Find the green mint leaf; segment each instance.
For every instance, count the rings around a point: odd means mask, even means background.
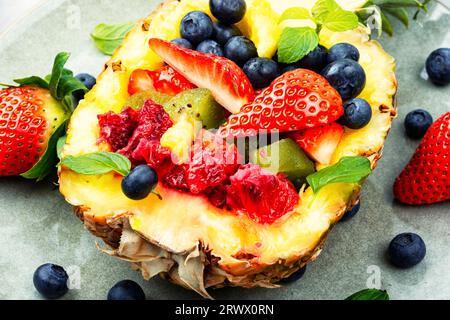
[[[313,19],[310,13],[306,8],[300,7],[293,7],[284,11],[279,20],[280,24],[282,21],[289,20],[298,20]]]
[[[108,173],[113,171],[125,176],[131,171],[131,163],[129,159],[121,154],[109,152],[96,152],[78,156],[66,156],[59,164],[68,168],[77,173],[87,175],[95,175]]]
[[[348,11],[338,9],[333,11],[332,11],[327,15],[323,24],[326,28],[332,31],[340,32],[355,29],[358,25],[359,22],[358,17],[355,13]]]
[[[50,138],[47,147],[46,151],[36,164],[28,171],[20,175],[27,179],[34,179],[38,181],[42,180],[53,170],[55,165],[57,162],[57,145],[61,136],[65,133],[66,127],[66,122],[63,122],[55,131]]]
[[[408,12],[403,8],[387,8],[383,9],[384,12],[394,17],[400,21],[401,23],[405,25],[405,27],[409,27],[409,19]]]
[[[281,63],[288,63],[286,64],[297,62],[309,53],[316,48],[319,43],[319,38],[315,30],[311,28],[307,27],[293,28],[288,27],[283,30],[280,38],[278,48],[278,58]]]
[[[360,156],[354,157],[343,157],[339,162],[332,166],[323,169],[307,177],[307,181],[315,193],[325,186],[332,183],[358,183],[371,173],[371,163],[367,158]]]
[[[416,0],[372,0],[371,2],[375,5],[379,6],[383,8],[397,8],[404,7],[402,8],[409,7],[416,7],[423,8],[424,6],[420,1]]]
[[[315,4],[312,10],[313,15],[317,22],[321,24],[332,31],[343,32],[341,31],[352,30],[358,26],[358,16],[354,13],[343,9],[339,6],[335,0],[318,0]]]
[[[388,300],[390,299],[388,293],[385,291],[374,289],[366,289],[358,292],[352,295],[345,299],[346,300]]]
[[[380,14],[381,14],[382,26],[382,31],[383,31],[389,35],[389,36],[393,36],[394,32],[393,27],[388,17],[381,11]]]
[[[340,9],[341,10],[343,9],[333,0],[318,0],[315,4],[312,9],[312,13],[317,22],[322,23],[326,20],[326,18],[330,12]]]
[[[97,48],[103,53],[107,55],[112,55],[116,49],[121,45],[126,35],[136,24],[129,22],[127,23],[108,25],[102,23],[96,26],[91,35],[92,38]]]
[[[56,147],[57,151],[57,156],[61,161],[62,157],[61,158],[63,148],[66,143],[67,137],[67,135],[63,135],[65,136],[62,136],[58,139]]]

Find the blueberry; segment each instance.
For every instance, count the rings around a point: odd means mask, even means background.
[[[153,169],[146,165],[141,165],[134,168],[122,181],[122,190],[125,195],[129,198],[133,200],[141,200],[146,198],[152,191],[155,187],[158,181],[157,174]]]
[[[428,58],[426,62],[426,69],[429,77],[432,82],[437,85],[442,86],[450,84],[450,48],[441,48],[432,52]]]
[[[193,45],[187,40],[183,38],[177,38],[171,41],[171,42],[179,46],[189,49],[193,49]]]
[[[96,82],[96,78],[89,74],[85,73],[82,73],[75,76],[88,90],[90,90],[95,86]],[[76,101],[80,101],[80,100],[84,99],[85,93],[83,90],[79,90],[72,93]]]
[[[350,59],[355,61],[359,61],[360,55],[358,49],[354,46],[350,44],[346,43],[338,43],[333,46],[329,49],[328,56],[328,63],[331,63],[338,60],[345,59]]]
[[[406,133],[410,138],[414,139],[418,139],[423,138],[428,129],[433,123],[433,119],[430,113],[425,110],[419,109],[411,112],[406,115],[404,123]]]
[[[353,208],[349,210],[344,214],[340,220],[340,222],[345,222],[353,218],[358,212],[360,208],[360,201],[358,201],[358,202]]]
[[[249,79],[254,89],[261,89],[267,87],[271,84],[274,79],[281,75],[280,69],[277,63],[271,59],[265,58],[252,58],[243,66],[243,70]]]
[[[298,62],[296,63],[302,68],[312,70],[316,72],[320,72],[327,65],[327,61],[328,53],[327,49],[321,45],[318,45],[316,48]]]
[[[214,24],[214,37],[217,42],[222,46],[226,44],[230,38],[234,37],[235,36],[242,36],[242,32],[235,26],[231,26],[224,24],[220,22],[218,22]]]
[[[108,300],[146,300],[145,294],[143,290],[140,285],[135,282],[131,280],[124,280],[115,284],[109,291],[107,297]]]
[[[372,109],[370,105],[367,101],[363,99],[356,98],[348,101],[343,106],[344,110],[344,114],[339,121],[344,125],[349,128],[354,129],[359,129],[365,127],[370,121],[372,117]]]
[[[210,0],[209,3],[210,9],[213,15],[220,21],[224,23],[229,25],[234,24],[242,20],[246,12],[246,4],[245,0]]]
[[[213,33],[213,23],[210,17],[206,13],[199,11],[192,11],[184,16],[181,22],[180,30],[182,37],[188,40],[194,45],[196,45],[205,40],[210,38]]]
[[[303,267],[291,275],[290,277],[286,278],[283,279],[278,282],[278,284],[285,285],[287,285],[295,282],[301,279],[305,273],[306,269],[306,266]]]
[[[296,64],[290,64],[288,65],[283,67],[282,71],[282,75],[283,74],[287,72],[295,70],[300,68],[301,67]]]
[[[33,277],[33,282],[36,289],[40,294],[46,298],[51,299],[56,299],[61,297],[68,292],[68,288],[67,284],[69,279],[68,275],[64,268],[60,266],[48,263],[42,265],[35,270]]]
[[[391,241],[389,245],[388,252],[389,258],[392,264],[400,268],[408,268],[412,267],[416,265],[423,260],[426,254],[426,248],[425,244],[423,240],[419,235],[412,233],[403,233],[398,235]]]
[[[366,80],[366,76],[364,71],[362,67],[356,62],[352,60],[348,59],[343,59],[331,63],[322,71],[322,75],[328,80],[332,87],[334,87],[339,93],[344,101],[348,100],[357,96],[361,93],[364,88]]]
[[[305,178],[296,178],[293,182],[293,184],[297,191],[300,191],[307,182]]]
[[[223,50],[222,48],[216,41],[212,40],[205,40],[198,45],[196,49],[197,51],[210,54],[213,54],[217,56],[223,56]]]
[[[258,55],[257,49],[253,42],[249,39],[243,36],[237,36],[231,38],[226,44],[224,49],[225,57],[233,61],[238,65],[242,67],[246,62],[252,58],[257,57]]]

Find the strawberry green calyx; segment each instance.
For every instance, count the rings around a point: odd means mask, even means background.
[[[61,52],[55,58],[53,66],[52,73],[44,78],[34,76],[13,80],[20,86],[36,86],[49,90],[52,97],[63,105],[68,111],[72,112],[73,110],[72,93],[79,90],[87,92],[87,88],[76,78],[73,76],[73,72],[64,68],[64,67],[70,56],[70,54],[65,52]]]
[[[25,161],[31,162],[32,167],[24,173],[18,172],[23,177],[29,179],[41,180],[47,176],[55,166],[57,157],[57,152],[56,148],[59,138],[65,134],[67,122],[71,115],[73,110],[72,93],[81,90],[86,92],[87,88],[77,79],[73,75],[72,71],[63,68],[71,54],[63,52],[56,56],[51,74],[43,78],[37,76],[33,76],[14,80],[18,85],[14,86],[8,86],[7,90],[22,90],[29,91],[29,97],[26,98],[29,104],[28,111],[33,121],[44,121],[45,125],[42,127],[45,131],[39,133],[39,145],[36,142],[33,146],[38,152],[38,159],[35,154],[36,160],[29,158]],[[19,128],[14,133],[18,136],[28,135]],[[23,143],[18,142],[19,151]],[[25,128],[25,124],[21,127]]]

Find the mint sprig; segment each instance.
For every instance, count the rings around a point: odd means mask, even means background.
[[[307,177],[307,181],[315,193],[325,186],[332,183],[359,183],[371,173],[371,163],[366,157],[358,156],[353,157],[343,157],[339,162],[332,166],[323,169],[312,174]]]
[[[280,17],[280,22],[287,20],[313,20],[317,26],[316,29],[309,27],[301,27],[293,28],[287,27],[283,29],[279,42],[278,49],[278,60],[283,63],[295,63],[304,57],[317,47],[319,43],[319,38],[318,34],[323,26],[333,31],[339,32],[353,29],[357,27],[359,22],[358,17],[355,13],[342,9],[335,0],[318,0],[312,10],[312,15],[306,8],[296,7],[287,9]]]
[[[102,23],[96,26],[92,32],[91,37],[94,42],[96,46],[100,51],[106,55],[113,55],[114,51],[121,45],[125,37],[128,33],[136,24],[132,22],[125,22],[127,23],[113,24],[109,25]]]
[[[365,23],[369,17],[374,17],[374,14],[377,16],[379,27],[379,37],[383,31],[391,37],[394,33],[393,27],[390,19],[394,18],[398,20],[407,27],[409,26],[409,15],[406,9],[413,8],[417,9],[413,17],[415,21],[421,11],[428,12],[427,4],[432,0],[425,0],[421,1],[417,0],[368,0],[365,5],[356,12],[359,18],[360,22]],[[374,8],[376,9],[376,12],[374,13]]]
[[[59,165],[66,167],[77,173],[87,175],[97,175],[115,172],[124,176],[129,175],[131,168],[131,163],[129,159],[121,154],[110,152],[95,152],[77,156],[65,156]]]
[[[374,289],[365,289],[353,294],[345,299],[346,300],[390,300],[390,298],[387,292],[382,290]]]

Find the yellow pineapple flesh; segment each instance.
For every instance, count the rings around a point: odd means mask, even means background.
[[[213,206],[202,196],[184,194],[158,185],[156,192],[162,196],[162,200],[152,194],[146,200],[134,201],[125,197],[121,190],[121,177],[113,174],[94,176],[81,175],[60,167],[60,190],[68,202],[73,205],[90,230],[101,236],[114,247],[109,253],[134,263],[147,278],[161,273],[174,282],[207,296],[206,287],[229,285],[249,287],[260,286],[273,287],[275,281],[290,274],[317,256],[328,232],[348,208],[354,204],[360,192],[359,184],[330,184],[314,195],[310,187],[300,192],[300,201],[295,210],[271,225],[258,224],[244,216],[236,216]],[[82,154],[109,149],[105,143],[98,144],[99,130],[97,115],[110,111],[120,112],[128,97],[127,88],[130,73],[137,68],[158,69],[163,63],[149,48],[148,41],[154,37],[170,40],[179,36],[177,26],[184,15],[191,10],[209,11],[207,0],[175,0],[166,2],[147,18],[139,21],[109,62],[94,87],[76,109],[70,123],[67,141],[62,156]],[[368,157],[375,167],[395,113],[393,102],[396,91],[395,62],[378,43],[369,39],[368,31],[362,26],[355,30],[341,33],[321,30],[320,43],[327,47],[340,42],[353,43],[360,51],[362,64],[367,76],[367,83],[362,95],[373,107],[373,117],[368,126],[360,130],[347,130],[333,157],[333,164],[346,155],[362,155]],[[293,6],[313,7],[314,0],[248,0],[248,12],[240,25],[244,32],[256,42],[260,55],[273,56],[280,31],[277,22],[282,8]],[[183,157],[186,149],[173,144],[179,134],[175,128],[165,137],[165,143]],[[359,6],[359,1],[351,1],[346,7],[352,9]],[[258,31],[264,21],[271,22],[262,31]],[[117,229],[123,234],[121,238],[113,238]]]

